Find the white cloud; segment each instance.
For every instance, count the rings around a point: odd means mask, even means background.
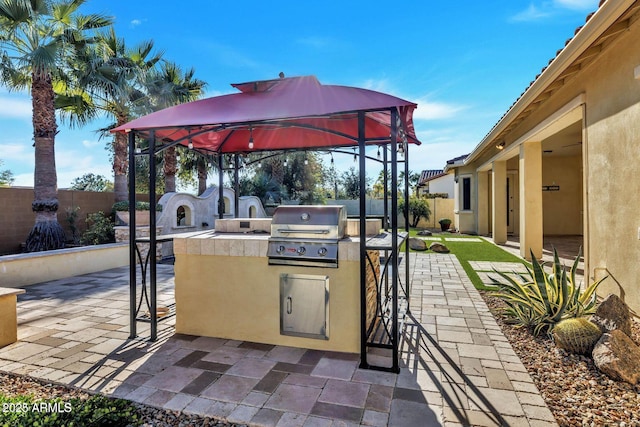
[[[547,17],[551,15],[550,11],[541,9],[536,6],[532,2],[528,8],[523,11],[518,13],[510,18],[511,21],[519,22],[528,21],[534,21],[542,19]]]
[[[418,104],[413,116],[415,120],[433,120],[446,119],[454,117],[459,113],[467,108],[467,107],[459,105],[436,102],[432,102],[425,100],[419,100],[415,102]]]
[[[30,99],[25,96],[9,96],[11,95],[0,94],[0,118],[11,118],[30,119],[32,115],[32,107]]]
[[[98,140],[82,140],[82,145],[87,148],[92,148],[103,144],[104,143]]]
[[[12,143],[6,144],[0,144],[0,157],[5,163],[5,168],[9,162],[16,163],[29,163],[33,164],[34,160],[33,150],[30,143],[29,145],[24,144]]]
[[[134,28],[139,26],[143,24],[142,23],[146,21],[146,19],[144,20],[138,19],[134,19],[130,21],[130,28]]]
[[[595,10],[598,6],[598,0],[554,0],[555,5],[559,7],[575,10],[581,10],[579,11],[590,10]]]
[[[366,80],[357,86],[367,89],[385,93],[391,93],[389,86],[389,83],[387,79],[375,79],[371,78]]]
[[[552,1],[543,1],[538,5],[532,2],[526,9],[514,15],[510,19],[510,21],[519,22],[523,22],[536,21],[551,17],[565,10],[576,11],[582,13],[592,10],[596,10],[598,6],[598,0],[554,0]]]

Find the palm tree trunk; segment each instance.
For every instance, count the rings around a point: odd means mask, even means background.
[[[31,92],[32,98],[35,156],[34,183],[34,200],[32,204],[32,209],[35,214],[35,224],[26,240],[26,251],[31,252],[58,249],[64,247],[65,235],[61,226],[57,221],[58,200],[57,195],[57,179],[55,159],[55,136],[57,132],[57,127],[55,115],[54,94],[51,76],[43,73],[33,73],[32,78],[32,85]]]
[[[206,191],[207,187],[207,161],[204,159],[199,159],[197,164],[198,182],[198,195],[202,195]]]
[[[166,149],[163,154],[163,167],[165,186],[165,193],[172,192],[176,192],[176,179],[175,177],[177,169],[177,165],[176,150],[175,145]]]
[[[114,186],[115,200],[116,202],[128,200],[128,184],[127,180],[128,160],[128,138],[127,134],[121,133],[116,133],[114,139],[113,147],[114,149],[114,160],[113,164],[114,178]],[[117,126],[127,123],[129,121],[127,116],[117,116]]]

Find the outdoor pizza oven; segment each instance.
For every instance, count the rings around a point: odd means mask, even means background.
[[[345,206],[303,205],[290,206],[278,206],[274,212],[271,225],[271,234],[268,244],[267,258],[270,265],[293,265],[315,267],[338,268],[338,241],[344,237],[346,228],[347,218]]]

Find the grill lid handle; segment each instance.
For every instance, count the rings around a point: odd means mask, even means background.
[[[281,229],[276,230],[280,233],[287,233],[292,234],[296,233],[307,234],[329,234],[329,230],[301,230]]]

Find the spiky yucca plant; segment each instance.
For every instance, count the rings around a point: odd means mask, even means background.
[[[557,251],[554,247],[553,252],[554,259],[551,274],[546,274],[544,270],[544,264],[539,264],[531,250],[532,268],[527,267],[528,273],[518,275],[519,281],[502,272],[495,272],[508,282],[504,284],[492,278],[493,284],[501,289],[493,294],[504,301],[507,305],[505,313],[514,323],[531,328],[533,335],[538,336],[543,330],[550,334],[554,326],[562,319],[585,316],[594,313],[597,305],[595,290],[606,277],[592,283],[583,290],[576,280],[576,272],[581,254],[580,250],[568,275],[565,266],[560,263]]]

